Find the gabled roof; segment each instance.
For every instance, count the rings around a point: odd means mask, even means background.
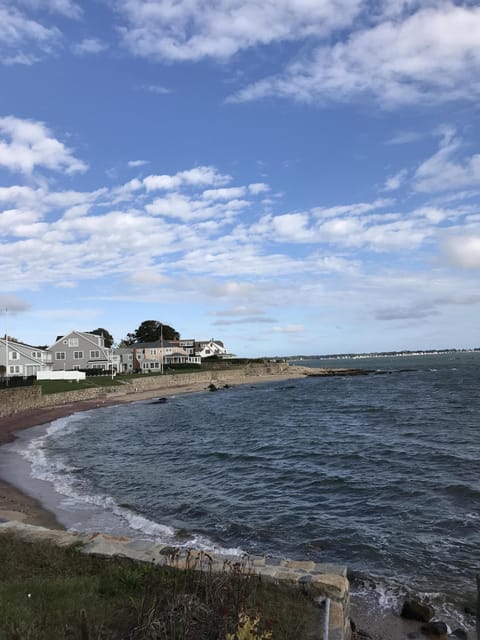
[[[54,344],[49,346],[48,349],[50,349],[55,346],[62,341],[68,339],[73,336],[81,337],[92,344],[96,347],[102,349],[106,349],[108,348],[98,342],[99,337],[101,341],[102,336],[88,332],[72,331],[67,334],[62,336],[58,336]]]

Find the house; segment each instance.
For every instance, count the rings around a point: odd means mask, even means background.
[[[133,351],[132,347],[122,347],[120,348],[115,348],[113,351],[113,357],[118,361],[117,372],[120,373],[134,373],[134,358]]]
[[[200,364],[202,359],[190,354],[178,345],[178,341],[172,342],[164,340],[157,341],[148,343],[139,343],[132,345],[133,359],[133,370],[145,372],[150,371],[162,371],[164,366],[171,364],[182,364],[189,363]]]
[[[52,370],[52,356],[47,350],[11,340],[0,338],[0,364],[1,370],[6,377],[17,376],[21,376],[25,377],[34,376],[38,371]]]
[[[202,358],[206,358],[214,356],[222,357],[228,357],[227,351],[222,341],[216,340],[212,339],[205,341],[195,341],[195,354]]]
[[[52,356],[52,362],[53,370],[73,370],[96,369],[102,370],[115,369],[119,366],[119,358],[113,358],[112,349],[106,348],[104,344],[104,337],[98,335],[86,332],[73,331],[65,336],[59,336],[54,344],[46,349]]]

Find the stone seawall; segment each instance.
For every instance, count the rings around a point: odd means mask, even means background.
[[[221,572],[229,568],[234,567],[246,573],[258,575],[267,580],[294,588],[300,588],[306,591],[319,606],[324,607],[324,618],[328,614],[328,640],[351,640],[351,629],[349,615],[349,584],[344,566],[330,563],[317,564],[312,561],[302,561],[280,560],[251,555],[233,556],[156,544],[152,542],[98,533],[91,534],[68,531],[56,531],[17,522],[7,522],[0,525],[0,532],[13,532],[22,539],[33,542],[47,541],[63,546],[81,543],[85,553],[109,557],[119,556],[127,557],[139,562],[153,563],[162,566],[170,566],[178,570],[191,569],[202,571]],[[318,630],[317,639],[323,638],[323,628]]]
[[[156,376],[135,377],[121,385],[75,390],[75,382],[72,382],[72,391],[53,394],[43,395],[40,386],[22,387],[0,390],[0,417],[3,417],[39,408],[52,407],[87,400],[106,400],[110,401],[140,392],[158,391],[159,394],[168,389],[194,386],[207,387],[210,383],[219,384],[228,384],[241,383],[243,379],[249,376],[258,377],[276,375],[288,375],[289,367],[288,363],[276,363],[258,364],[254,363],[240,367],[232,367],[228,369]]]

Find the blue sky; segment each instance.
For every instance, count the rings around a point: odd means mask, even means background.
[[[480,8],[477,2],[371,0],[129,0],[78,2],[72,0],[0,0],[0,286],[1,330],[31,344],[51,344],[60,333],[106,327],[118,341],[148,318],[171,324],[186,338],[219,338],[237,355],[278,355],[480,346],[480,159],[479,138],[480,50]]]

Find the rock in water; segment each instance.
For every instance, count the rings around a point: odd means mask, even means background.
[[[448,640],[448,628],[446,624],[438,621],[439,622],[429,622],[426,624],[422,625],[421,629],[422,633],[428,636],[437,638],[440,640]]]
[[[423,622],[428,622],[432,619],[434,615],[434,611],[433,607],[428,604],[412,599],[413,600],[406,600],[403,605],[401,612],[401,617],[409,619],[416,620]]]

